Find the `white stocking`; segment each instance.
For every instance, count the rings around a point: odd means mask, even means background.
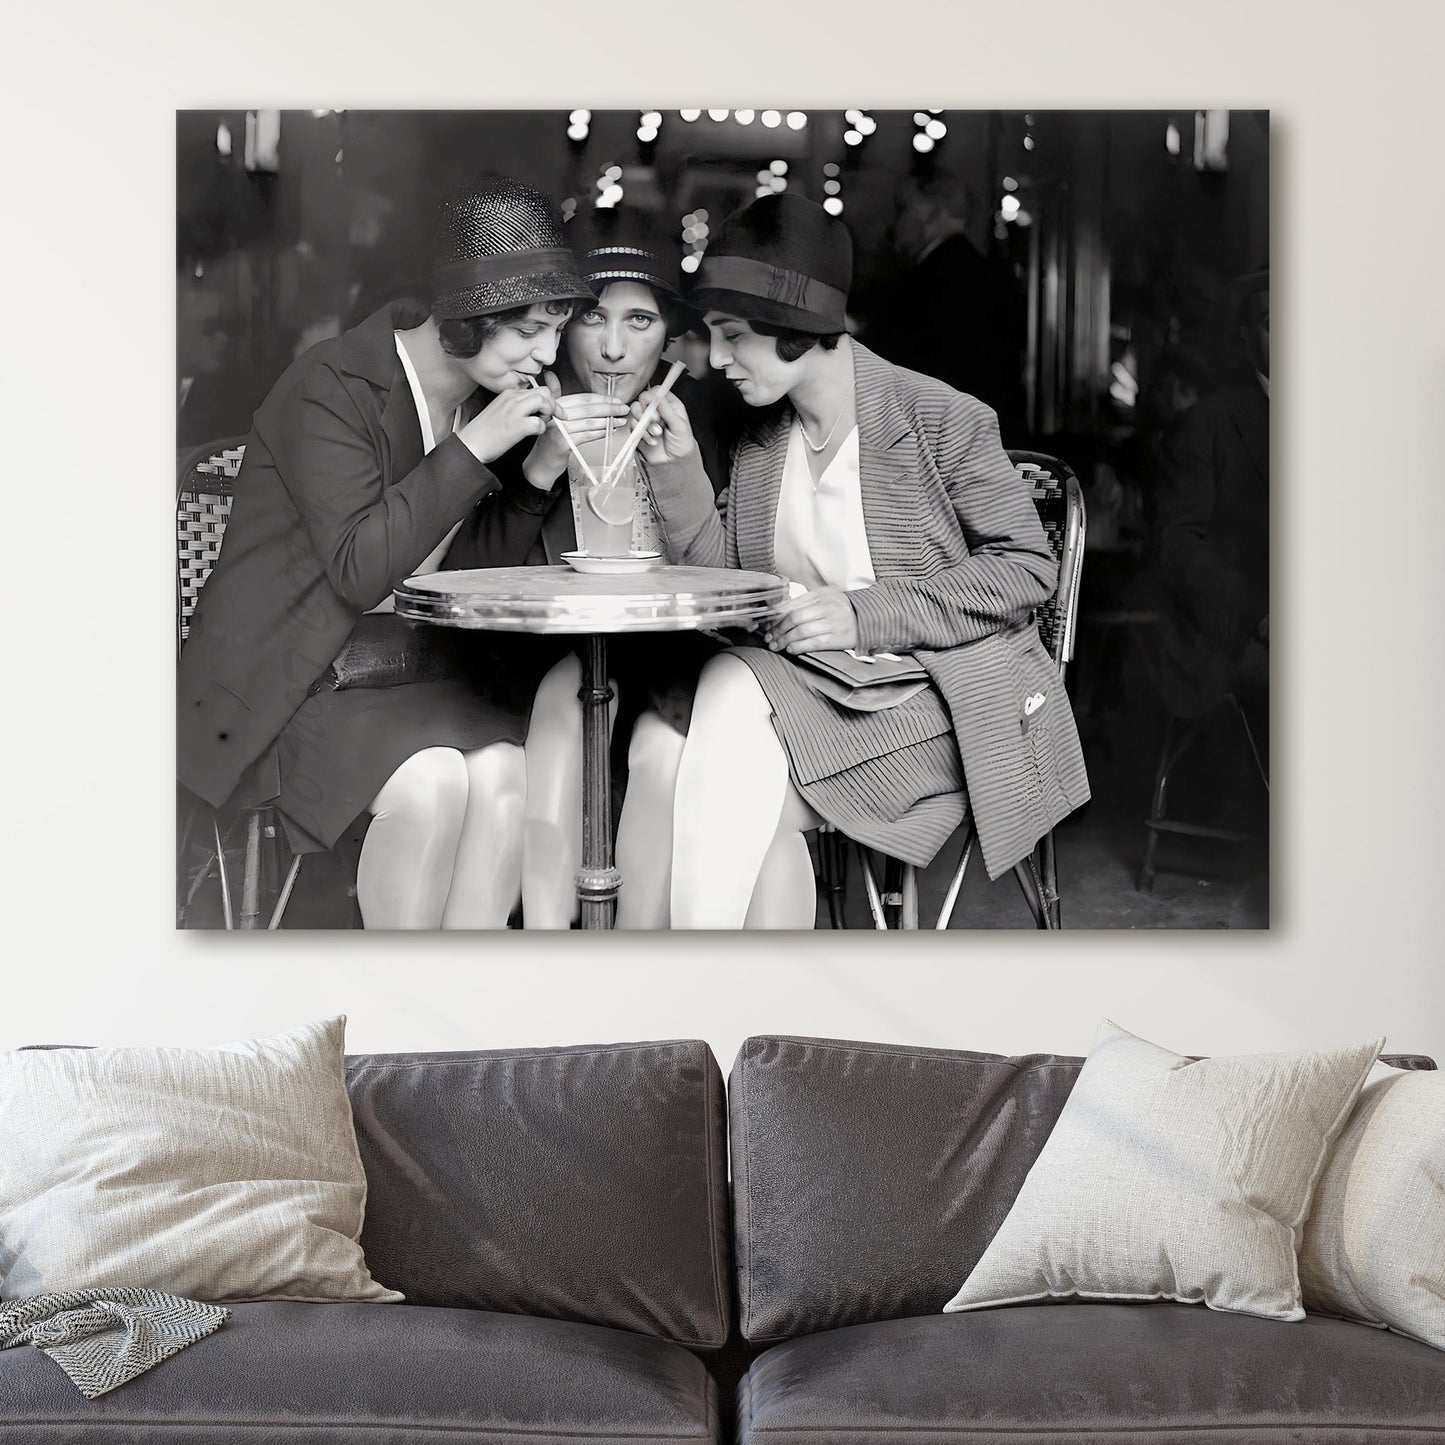
[[[449,748],[427,748],[411,756],[397,768],[370,804],[371,817],[358,863],[357,896],[366,929],[433,929],[441,926],[468,799],[468,771],[461,753]]]
[[[674,799],[685,740],[659,713],[647,710],[638,720],[629,743],[628,783],[617,836],[617,863],[622,879],[617,918],[618,929],[665,929],[669,925]]]
[[[674,811],[674,844],[670,917],[674,928],[735,929],[743,927],[762,865],[772,845],[790,787],[787,758],[772,725],[770,704],[750,668],[737,658],[724,653],[709,660],[702,670],[679,770]]]
[[[817,883],[804,829],[818,826],[820,821],[790,784],[788,804],[765,858],[746,914],[745,927],[749,929],[777,929],[810,930],[816,925]]]
[[[468,778],[467,803],[456,848],[453,876],[440,927],[447,929],[503,929],[520,896],[522,861],[523,817],[527,791],[527,776],[524,750],[513,743],[497,742],[463,755]]]

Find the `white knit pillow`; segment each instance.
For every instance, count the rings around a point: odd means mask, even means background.
[[[1386,1327],[1445,1349],[1445,1072],[1399,1071],[1380,1064],[1373,1071],[1331,1153],[1305,1227],[1299,1266],[1305,1308]]]
[[[1202,1301],[1211,1308],[1295,1321],[1303,1316],[1296,1260],[1299,1234],[1329,1147],[1348,1114],[1384,1040],[1331,1051],[1188,1060],[1104,1022],[1065,1106],[1005,1221],[946,1311],[1061,1297]]]
[[[343,1058],[344,1019],[337,1018],[266,1038],[218,1048],[73,1048],[0,1052],[0,1300],[89,1288],[133,1286],[204,1299],[398,1300],[402,1297],[371,1280],[358,1242],[367,1192],[345,1085]]]

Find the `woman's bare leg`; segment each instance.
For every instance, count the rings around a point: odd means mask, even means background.
[[[576,877],[582,858],[582,748],[583,714],[580,698],[581,668],[579,659],[571,653],[552,667],[538,686],[525,746],[527,781],[522,857],[523,926],[528,929],[567,929],[577,915]],[[609,735],[617,704],[615,696],[609,711]]]
[[[780,929],[811,930],[816,924],[817,896],[816,876],[806,837],[807,831],[819,826],[822,820],[790,783],[781,818],[761,868],[746,915],[745,927],[749,929]]]
[[[673,838],[673,806],[685,739],[658,712],[649,710],[637,720],[629,745],[628,785],[617,836],[617,863],[622,880],[617,917],[618,929],[666,929],[669,925]]]
[[[441,926],[468,801],[468,770],[460,751],[440,747],[421,750],[399,765],[368,807],[373,816],[365,835],[358,866],[357,895],[364,926],[369,929],[433,929]]]
[[[770,704],[748,665],[736,657],[725,654],[710,659],[702,670],[678,776],[675,802],[671,914],[673,928],[734,929],[743,927],[759,875],[780,823],[790,786],[787,758],[772,725]]]
[[[468,776],[467,803],[456,848],[453,874],[441,924],[444,929],[504,929],[521,893],[523,817],[527,793],[526,759],[522,746],[500,741],[462,755]]]

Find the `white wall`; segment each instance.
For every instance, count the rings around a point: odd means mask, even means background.
[[[369,49],[356,5],[344,45],[282,4],[212,18],[188,4],[144,31],[96,6],[82,50],[57,33],[69,72],[20,76],[19,112],[32,118],[8,158],[3,273],[10,291],[4,484],[9,596],[4,807],[8,961],[0,967],[0,1047],[32,1040],[217,1042],[344,1010],[355,1049],[438,1048],[689,1035],[705,1036],[726,1065],[747,1032],[778,1030],[1003,1050],[1083,1050],[1101,1014],[1182,1050],[1219,1053],[1388,1035],[1392,1047],[1445,1053],[1438,866],[1442,851],[1440,575],[1445,546],[1445,317],[1439,237],[1445,233],[1434,66],[1445,45],[1441,6],[1376,0],[1368,33],[1350,26],[1334,41],[1311,6],[1216,1],[1187,33],[1152,0],[1094,6],[1039,0],[964,26],[944,0],[892,13],[853,1],[853,28],[824,27],[845,5],[746,3],[611,7],[641,38],[585,56],[598,11],[572,2],[522,10],[453,5],[457,44],[378,23]],[[173,106],[255,96],[251,104],[623,104],[648,73],[658,82],[648,103],[1056,105],[1274,105],[1276,433],[1276,927],[1268,934],[732,939],[201,937],[171,931],[171,559],[167,517],[173,369]]]

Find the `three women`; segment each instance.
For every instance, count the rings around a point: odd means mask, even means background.
[[[816,903],[804,833],[822,820],[912,863],[926,864],[971,808],[989,873],[996,877],[1089,795],[1072,715],[1030,616],[1053,592],[1056,570],[1028,493],[1001,448],[991,411],[936,381],[891,366],[848,337],[843,319],[852,266],[848,230],[817,205],[789,193],[759,200],[725,223],[705,255],[690,300],[705,312],[712,360],[756,417],[733,457],[726,522],[720,519],[683,398],[667,396],[641,455],[671,561],[784,573],[796,592],[753,645],[722,650],[703,667],[692,708],[650,710],[635,731],[619,847],[623,926],[810,927]],[[550,202],[514,182],[496,182],[453,204],[430,318],[404,330],[386,313],[300,359],[257,413],[225,552],[201,600],[182,662],[182,779],[212,801],[275,798],[297,846],[327,846],[358,811],[372,812],[357,885],[367,926],[501,926],[517,893],[525,831],[539,860],[526,901],[531,921],[566,923],[575,796],[575,673],[564,659],[541,684],[523,764],[524,706],[465,678],[345,692],[326,687],[327,667],[359,622],[404,577],[441,566],[546,561],[566,532],[563,426],[582,445],[646,405],[657,359],[682,310],[660,247],[617,234],[580,247],[582,270],[563,247]],[[927,677],[866,711],[840,699],[800,659],[822,650],[913,653]],[[463,405],[478,387],[496,398],[473,417]],[[658,667],[643,664],[643,689],[659,701]],[[566,326],[566,361],[550,374]]]

